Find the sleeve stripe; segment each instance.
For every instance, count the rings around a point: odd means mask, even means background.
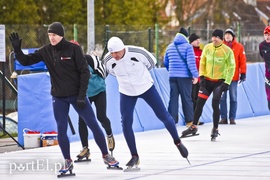
[[[93,55],[91,55],[93,59],[94,65],[94,70],[97,70],[104,79],[106,76],[106,72],[104,64],[101,62],[100,61],[98,57]]]
[[[149,62],[150,63],[150,67],[148,68],[149,70],[155,67],[155,60],[153,60],[149,54],[149,53],[144,50],[140,48],[133,47],[129,47],[128,49],[130,52],[139,53],[145,56]]]

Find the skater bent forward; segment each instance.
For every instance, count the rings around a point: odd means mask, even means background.
[[[132,158],[127,164],[128,167],[139,164],[139,156],[137,151],[134,133],[132,128],[133,120],[133,114],[136,103],[138,98],[144,99],[153,110],[157,116],[164,124],[166,128],[172,136],[174,143],[177,147],[184,158],[187,158],[188,154],[187,150],[181,141],[178,135],[173,119],[167,111],[153,83],[153,80],[149,71],[156,65],[156,60],[154,56],[149,52],[143,48],[135,46],[125,46],[120,38],[116,37],[111,37],[108,42],[108,49],[109,53],[105,56],[104,61],[106,67],[109,73],[116,77],[119,85],[120,97],[120,109],[122,120],[123,133],[130,151]]]
[[[112,151],[114,150],[115,144],[110,121],[106,114],[106,88],[105,79],[107,75],[105,66],[104,65],[99,59],[95,52],[91,52],[90,54],[85,54],[86,61],[87,61],[91,76],[91,78],[89,78],[88,87],[86,93],[88,98],[90,102],[95,104],[96,110],[97,120],[99,120],[107,135],[107,141],[109,150]],[[82,117],[79,117],[79,133],[82,146],[83,149],[81,151],[77,156],[78,160],[74,161],[77,162],[83,161],[84,157],[88,161],[90,161],[89,157],[90,155],[90,150],[88,144],[88,130],[87,126]],[[80,44],[76,41],[72,40],[70,42],[74,43],[78,45]]]
[[[109,151],[113,151],[115,147],[115,143],[113,135],[110,121],[106,114],[106,87],[105,83],[106,73],[105,67],[101,62],[97,56],[93,54],[89,55],[85,55],[85,56],[88,63],[91,74],[91,78],[89,80],[87,92],[88,100],[89,98],[90,103],[94,102],[96,109],[97,119],[101,124],[105,131],[107,136],[107,140]],[[89,156],[90,154],[90,150],[88,147],[88,130],[86,125],[84,121],[80,116],[79,118],[79,133],[81,141],[82,146],[83,148],[80,154],[76,155],[79,159],[83,158],[85,156]]]

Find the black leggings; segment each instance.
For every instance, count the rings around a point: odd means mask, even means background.
[[[104,90],[102,93],[101,91],[98,95],[91,97],[88,98],[90,102],[90,103],[94,102],[96,109],[96,113],[98,121],[100,122],[102,126],[105,130],[107,135],[111,135],[112,133],[111,124],[106,114],[106,93]],[[82,145],[82,147],[88,147],[88,129],[84,121],[80,116],[79,118],[79,133]]]
[[[196,105],[198,99],[198,95],[199,89],[200,88],[199,83],[195,83],[197,84],[193,84],[192,87],[192,94],[193,108],[194,112],[195,111]]]
[[[213,127],[218,128],[219,119],[220,113],[219,104],[223,91],[221,86],[223,82],[224,81],[212,81],[206,80],[206,86],[204,87],[200,87],[200,89],[199,93],[201,92],[202,92],[200,96],[200,94],[198,95],[198,99],[196,103],[196,106],[194,116],[193,124],[196,125],[197,125],[200,117],[202,113],[202,111],[206,101],[213,91],[212,105],[213,113]]]

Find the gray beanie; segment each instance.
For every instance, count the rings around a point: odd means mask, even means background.
[[[230,33],[233,37],[234,39],[235,35],[235,34],[233,30],[229,28],[229,30],[228,28],[225,32],[226,35],[226,33]]]

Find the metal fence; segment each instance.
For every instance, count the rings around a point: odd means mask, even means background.
[[[104,26],[95,26],[95,49],[101,57],[106,51],[107,40],[112,36],[118,36],[123,39],[124,43],[128,45],[135,45],[144,47],[154,54],[155,54],[158,60],[158,67],[163,67],[163,56],[167,46],[173,39],[179,29],[167,29],[159,28],[158,25],[152,26],[120,26],[104,25]],[[37,48],[49,42],[47,34],[47,26],[33,25],[6,25],[6,63],[2,63],[0,75],[5,69],[5,87],[6,113],[17,111],[17,96],[16,89],[17,85],[16,78],[11,78],[14,72],[14,57],[12,53],[12,48],[8,38],[8,35],[12,32],[18,32],[18,33],[22,39],[22,48]],[[237,35],[239,41],[244,45],[248,62],[255,62],[262,61],[260,57],[259,58],[258,47],[259,43],[263,40],[263,28],[261,24],[253,24],[249,26],[245,24],[245,26],[235,26],[233,28]],[[65,25],[65,39],[70,40],[76,38],[82,47],[85,53],[87,49],[87,26],[81,25]],[[195,33],[201,37],[201,42],[204,44],[208,43],[211,39],[211,32],[217,27],[224,30],[228,28],[224,25],[208,26],[210,25],[193,25],[187,28],[190,33]],[[3,91],[1,88],[0,93],[0,114],[2,113]],[[18,74],[25,73],[34,73],[26,70],[27,71],[17,71]],[[0,83],[3,84],[3,78],[0,78]],[[75,26],[77,34],[75,38]]]

